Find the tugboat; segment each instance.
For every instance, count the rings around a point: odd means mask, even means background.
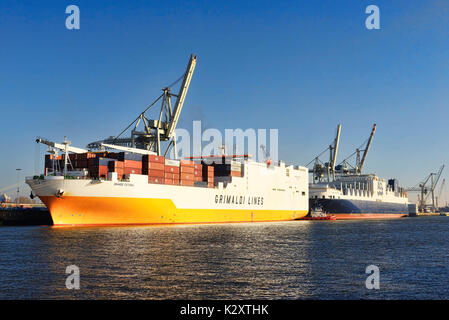
[[[310,210],[310,215],[307,216],[301,219],[302,220],[336,220],[336,219],[335,215],[330,215],[324,212],[321,207],[316,207]]]

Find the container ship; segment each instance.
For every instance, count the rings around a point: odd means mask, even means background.
[[[60,144],[39,137],[37,142],[49,145],[49,152],[46,156],[44,175],[29,177],[25,180],[32,190],[32,197],[38,196],[49,209],[54,225],[65,226],[157,224],[212,223],[241,222],[281,221],[300,219],[308,214],[308,168],[299,166],[287,165],[281,161],[274,164],[270,161],[260,162],[252,160],[251,155],[229,155],[225,153],[204,157],[173,159],[164,156],[172,148],[176,156],[176,141],[174,133],[196,63],[196,56],[192,55],[190,59],[178,93],[173,95],[170,88],[164,88],[162,95],[133,122],[134,128],[130,137],[116,136],[89,144],[87,149],[73,147],[67,139]],[[162,101],[159,117],[154,120],[147,118],[147,112],[158,100]],[[138,130],[138,125],[144,123],[144,131]],[[163,141],[168,144],[165,153],[162,147]],[[175,104],[171,104],[172,95],[177,98]]]
[[[312,175],[312,181],[309,186],[309,205],[311,215],[315,211],[321,211],[334,216],[338,219],[355,219],[400,218],[408,215],[408,198],[407,191],[399,186],[397,179],[382,180],[375,174],[362,174],[362,170],[373,138],[376,130],[376,125],[374,125],[370,135],[363,149],[359,148],[349,157],[343,160],[341,164],[336,165],[341,128],[339,124],[334,142],[324,152],[330,150],[329,162],[323,163],[319,160],[319,156],[315,158],[313,168],[309,171]],[[356,166],[349,165],[348,158],[357,154]]]

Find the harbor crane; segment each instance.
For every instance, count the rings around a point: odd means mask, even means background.
[[[413,192],[420,192],[420,196],[418,196],[418,206],[419,212],[426,212],[426,209],[428,209],[427,200],[430,195],[431,197],[431,204],[430,208],[432,212],[436,212],[437,206],[435,196],[435,190],[443,170],[445,166],[443,164],[436,173],[430,173],[428,176],[415,186],[406,190]]]
[[[439,210],[440,207],[439,204],[440,206],[441,196],[442,196],[445,185],[445,179],[443,179],[441,184],[440,186],[440,190],[437,197],[436,198],[436,206]]]
[[[118,135],[104,140],[90,143],[87,147],[90,149],[103,149],[106,147],[112,149],[125,150],[122,148],[131,148],[133,153],[138,149],[150,151],[158,155],[162,155],[166,156],[173,146],[175,158],[177,154],[176,145],[176,136],[175,131],[185,100],[196,65],[197,60],[197,56],[192,54],[190,57],[185,73],[171,85],[162,89],[163,93],[151,104],[130,124]],[[162,100],[159,115],[156,120],[147,118],[146,113],[160,100]],[[171,87],[183,79],[178,94],[171,93]],[[122,137],[123,134],[134,125],[130,137]],[[161,142],[169,142],[169,143],[164,153],[161,149]],[[172,96],[177,99],[173,107],[171,100]],[[143,131],[138,130],[139,124],[143,124]]]
[[[355,174],[359,175],[361,174],[366,161],[367,156],[375,134],[377,126],[378,125],[374,124],[372,129],[370,135],[366,141],[350,155],[343,160],[336,168],[337,173],[350,174]],[[347,161],[356,154],[356,163],[354,167]],[[364,154],[361,156],[361,152]]]
[[[376,129],[376,124],[374,124],[368,139],[353,153],[337,165],[336,166],[336,161],[338,153],[341,128],[340,123],[337,128],[337,132],[333,143],[305,166],[309,166],[313,162],[315,162],[313,168],[308,171],[313,174],[313,183],[320,182],[326,178],[329,183],[332,177],[333,181],[337,175],[348,174],[353,174],[360,175],[364,166]],[[319,160],[319,157],[329,150],[329,162],[323,163]],[[354,167],[347,161],[357,153],[356,164]],[[362,151],[364,155],[360,155]]]
[[[315,183],[316,181],[320,182],[326,176],[329,183],[331,175],[334,180],[335,178],[335,165],[338,153],[341,129],[341,125],[338,123],[336,135],[332,144],[322,152],[318,155],[310,162],[305,166],[309,166],[313,162],[315,162],[313,169],[308,172],[313,174],[312,182]],[[329,162],[323,163],[319,160],[320,156],[324,154],[324,153],[329,150]]]

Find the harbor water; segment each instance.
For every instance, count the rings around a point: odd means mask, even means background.
[[[290,222],[128,227],[0,227],[0,299],[447,299],[449,295],[449,217],[436,216],[386,220],[356,221],[294,221]],[[80,290],[66,289],[66,267],[75,264],[80,270]],[[369,265],[376,265],[380,271],[379,289],[367,289],[365,283],[368,276],[365,272]]]

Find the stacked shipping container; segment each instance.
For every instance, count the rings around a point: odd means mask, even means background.
[[[187,186],[194,186],[195,179],[194,178],[195,166],[194,168],[195,163],[193,161],[185,160],[180,160],[180,185]]]
[[[202,173],[203,181],[207,182],[208,187],[214,187],[214,166],[210,165],[207,165],[203,164],[202,171]]]
[[[165,184],[178,185],[179,185],[180,181],[180,162],[175,160],[173,160],[165,159]]]
[[[151,155],[146,155],[142,157],[142,174],[148,175],[148,183],[154,183],[165,184],[165,158],[161,156]]]
[[[106,178],[109,172],[113,172],[117,173],[117,177],[120,181],[130,174],[138,174],[147,175],[149,183],[190,186],[201,186],[214,187],[214,175],[241,176],[241,169],[228,165],[209,165],[188,160],[172,160],[156,155],[142,155],[125,152],[114,153],[108,152],[89,152],[81,154],[70,154],[69,157],[74,170],[88,170],[90,177],[95,179]],[[64,168],[64,156],[45,155],[45,167],[46,171],[53,168],[53,161],[58,161],[59,168]]]

